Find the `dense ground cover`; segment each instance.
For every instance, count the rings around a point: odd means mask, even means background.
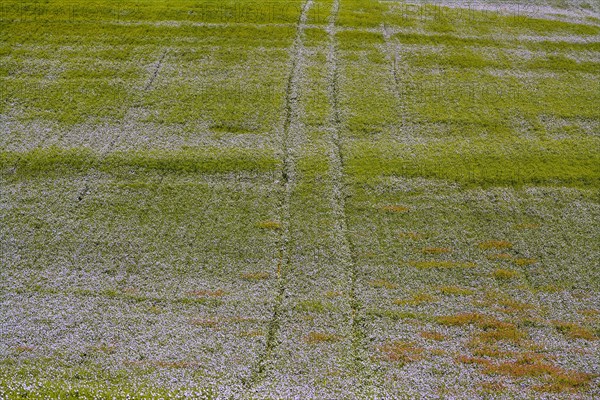
[[[367,0],[247,1],[93,1],[0,2],[0,398],[64,397],[347,398],[597,398],[600,394],[600,19],[600,6],[591,1],[409,3]]]

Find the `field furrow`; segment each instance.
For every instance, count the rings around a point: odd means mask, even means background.
[[[330,130],[328,139],[331,177],[332,183],[332,208],[335,221],[334,230],[336,247],[338,254],[338,261],[348,272],[350,279],[347,294],[351,311],[351,345],[349,357],[350,368],[357,372],[357,381],[354,388],[356,397],[366,397],[373,396],[376,392],[377,383],[375,377],[374,367],[371,362],[367,349],[368,334],[364,322],[364,309],[357,292],[357,282],[360,278],[355,263],[354,245],[350,238],[346,212],[346,199],[348,192],[346,185],[344,154],[343,144],[341,135],[342,123],[339,107],[339,59],[337,37],[337,21],[339,16],[340,0],[334,0],[327,30],[329,37],[327,60],[329,74],[328,97],[331,105]]]
[[[283,161],[281,179],[283,198],[280,205],[281,213],[281,221],[273,221],[281,231],[278,247],[280,254],[278,260],[276,278],[277,278],[278,292],[274,300],[273,311],[268,324],[265,349],[260,355],[248,381],[248,388],[250,389],[259,384],[272,361],[272,354],[279,340],[281,320],[281,310],[283,299],[286,295],[288,275],[291,264],[290,260],[291,198],[297,184],[296,169],[298,147],[302,140],[302,129],[300,125],[298,100],[299,94],[299,77],[302,72],[304,52],[304,32],[309,11],[312,6],[312,0],[307,0],[304,4],[298,21],[296,37],[291,52],[291,67],[285,94],[285,114],[282,133],[282,145]]]

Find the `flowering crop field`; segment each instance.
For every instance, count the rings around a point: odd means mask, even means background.
[[[600,4],[595,0],[517,0],[412,2],[373,0],[231,1],[169,0],[1,0],[0,17],[0,399],[53,398],[358,399],[473,398],[600,399]]]

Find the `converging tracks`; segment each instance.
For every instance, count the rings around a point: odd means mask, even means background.
[[[340,134],[341,126],[341,120],[339,102],[339,75],[337,33],[337,22],[340,6],[340,0],[334,0],[328,23],[327,30],[329,39],[327,56],[328,82],[328,97],[331,108],[328,144],[329,150],[330,171],[332,182],[332,193],[331,204],[335,218],[335,241],[338,245],[339,261],[350,276],[350,287],[348,292],[351,314],[351,343],[349,367],[357,373],[358,386],[356,395],[363,398],[376,396],[376,376],[375,369],[371,363],[366,342],[366,335],[364,312],[361,301],[357,295],[357,288],[359,277],[359,270],[356,264],[355,251],[348,227],[347,206],[348,191],[344,181],[345,162]]]
[[[282,137],[283,165],[281,173],[281,182],[284,194],[280,205],[282,218],[281,223],[282,231],[279,240],[279,256],[276,275],[277,279],[277,292],[271,316],[268,323],[266,341],[263,352],[258,356],[256,363],[252,367],[249,377],[245,379],[244,384],[245,388],[253,388],[262,380],[268,367],[273,352],[277,345],[281,319],[281,309],[287,286],[286,275],[290,265],[290,206],[292,193],[296,184],[296,162],[293,150],[294,136],[299,135],[297,131],[299,116],[299,82],[301,70],[304,44],[304,32],[306,28],[309,11],[313,5],[313,0],[306,0],[303,5],[297,25],[296,34],[291,51],[291,67],[287,83],[285,95],[285,113]]]

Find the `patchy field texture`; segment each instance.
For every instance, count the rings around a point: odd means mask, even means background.
[[[411,2],[366,0],[236,1],[177,0],[1,1],[0,5],[0,398],[362,398],[600,399],[600,3],[593,0]]]

